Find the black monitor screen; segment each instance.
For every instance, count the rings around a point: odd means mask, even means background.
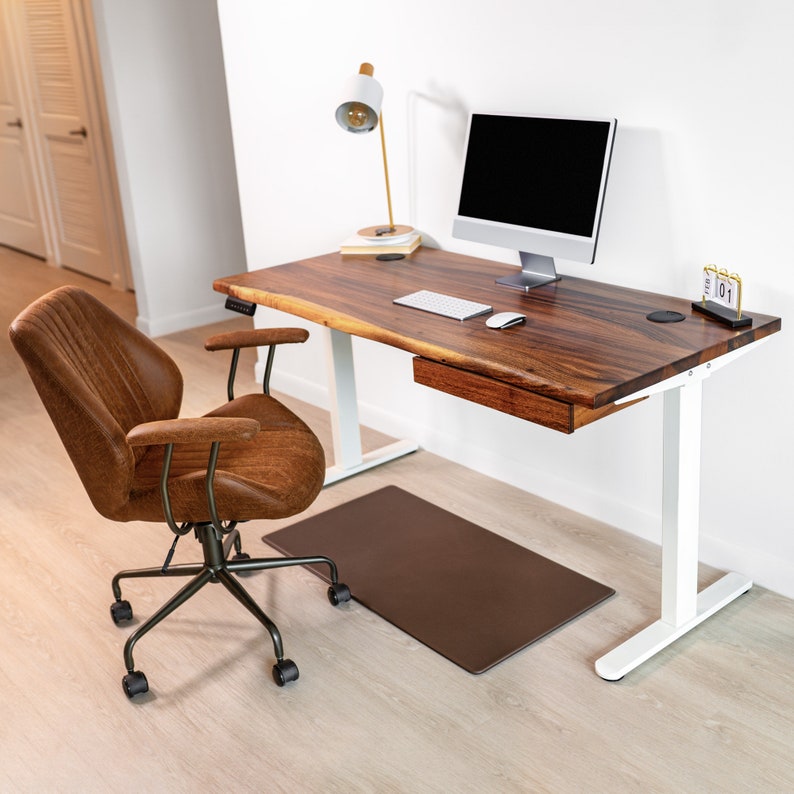
[[[590,238],[593,233],[611,124],[606,121],[474,114],[471,120],[458,215]]]

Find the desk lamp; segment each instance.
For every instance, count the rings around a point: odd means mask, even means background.
[[[349,78],[344,87],[343,100],[336,110],[336,119],[342,129],[355,134],[369,133],[380,124],[380,131],[389,219],[389,226],[368,227],[359,231],[359,235],[366,238],[376,238],[385,240],[410,234],[412,227],[403,225],[394,226],[391,199],[383,120],[381,109],[383,90],[380,84],[373,78],[374,68],[370,63],[362,63],[359,73]]]

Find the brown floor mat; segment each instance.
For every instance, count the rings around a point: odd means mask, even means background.
[[[324,555],[333,558],[339,568],[340,580],[346,583],[357,601],[470,673],[481,673],[614,594],[611,589],[392,485],[265,536],[264,541],[286,555]],[[327,565],[314,571],[328,582]]]

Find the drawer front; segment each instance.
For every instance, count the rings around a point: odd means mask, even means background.
[[[621,405],[612,404],[598,409],[591,409],[549,398],[498,380],[416,356],[413,360],[414,378],[415,382],[449,394],[567,434],[573,433],[575,429],[634,404],[635,401]]]

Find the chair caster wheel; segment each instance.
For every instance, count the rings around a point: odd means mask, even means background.
[[[330,602],[333,606],[338,606],[351,600],[351,592],[348,586],[344,582],[330,585],[327,591],[327,595]]]
[[[273,666],[272,670],[273,678],[276,684],[281,687],[290,682],[296,681],[299,677],[299,671],[297,666],[291,659],[284,659]]]
[[[122,680],[122,686],[127,697],[131,699],[137,695],[145,693],[149,691],[148,682],[145,675],[139,671],[134,671],[125,675]]]
[[[133,616],[132,608],[129,602],[125,600],[120,600],[113,603],[110,607],[110,611],[113,622],[117,625],[123,622],[131,620]]]

